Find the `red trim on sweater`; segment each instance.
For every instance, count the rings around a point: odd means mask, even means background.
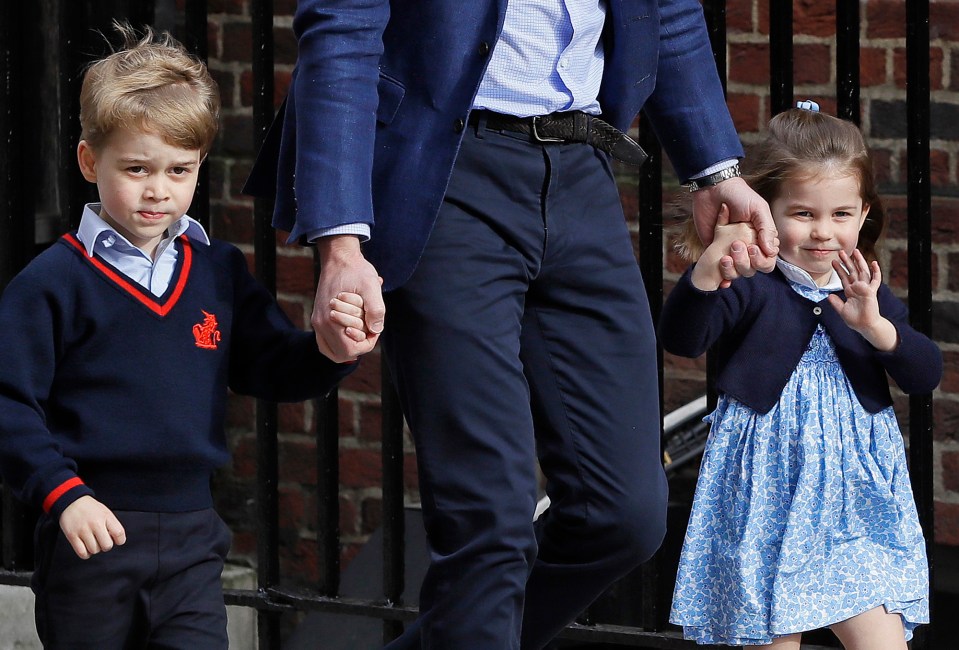
[[[189,276],[192,262],[192,250],[188,243],[188,238],[184,235],[179,236],[187,245],[183,245],[183,266],[176,285],[172,293],[165,303],[161,304],[142,292],[126,278],[98,259],[89,255],[80,241],[73,234],[65,234],[64,239],[80,251],[85,259],[116,284],[156,314],[164,316],[174,307],[182,294]]]
[[[83,481],[78,477],[73,477],[60,485],[48,494],[43,503],[42,506],[44,512],[48,513],[56,501],[68,491],[73,488],[83,484]]]

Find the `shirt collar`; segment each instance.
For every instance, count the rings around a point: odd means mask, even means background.
[[[114,236],[131,248],[135,248],[127,239],[103,219],[99,215],[101,204],[97,203],[85,204],[78,230],[78,238],[84,246],[89,256],[93,256],[96,243],[99,239]],[[205,230],[201,224],[187,215],[183,215],[180,219],[172,223],[166,235],[174,238],[185,234],[190,238],[206,245],[210,245],[210,240]]]
[[[834,268],[828,282],[822,286],[817,285],[808,273],[803,269],[780,258],[776,258],[777,266],[786,278],[796,283],[809,288],[832,292],[843,290],[841,280]]]

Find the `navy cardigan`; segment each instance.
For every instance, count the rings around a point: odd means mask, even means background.
[[[858,333],[847,326],[827,300],[814,302],[796,293],[778,269],[770,273],[737,280],[728,288],[715,291],[702,291],[693,286],[688,269],[667,298],[659,324],[659,336],[664,349],[676,355],[696,358],[717,342],[718,367],[717,390],[764,414],[772,409],[805,350],[818,324],[822,324],[834,343],[839,361],[863,407],[870,413],[875,413],[892,404],[886,373],[907,393],[931,392],[939,383],[942,373],[942,354],[935,343],[909,325],[906,307],[885,284],[880,287],[878,297],[881,314],[893,323],[899,333],[900,345],[890,353],[878,351]]]

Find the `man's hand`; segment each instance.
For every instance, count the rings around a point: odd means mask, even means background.
[[[735,277],[725,276],[728,281],[740,275],[752,275],[755,271],[770,272],[775,266],[775,257],[778,253],[779,245],[778,234],[766,201],[752,190],[742,178],[732,178],[699,190],[693,193],[693,216],[698,235],[706,247],[712,242],[717,218],[724,203],[729,207],[729,223],[749,222],[756,232],[756,244],[747,247],[749,267],[744,269],[737,263],[734,268]]]
[[[78,557],[85,560],[97,553],[110,551],[116,545],[123,545],[126,541],[125,530],[111,510],[88,494],[70,504],[61,514],[59,522],[62,531]]]
[[[374,268],[362,255],[358,238],[352,235],[338,235],[323,238],[317,242],[320,254],[321,268],[311,320],[319,349],[324,355],[339,363],[351,361],[373,349],[384,327],[385,309],[381,289],[381,281]],[[337,322],[335,300],[345,292],[361,296],[364,311],[365,337],[359,340],[349,334],[343,324]]]
[[[696,262],[691,275],[691,281],[694,286],[703,291],[712,291],[730,286],[732,281],[740,277],[748,277],[754,274],[747,253],[749,247],[756,247],[755,241],[756,233],[750,224],[743,222],[729,224],[729,208],[724,203],[720,210],[711,242]]]

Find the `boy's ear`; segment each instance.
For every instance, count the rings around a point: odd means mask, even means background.
[[[91,145],[82,139],[78,144],[77,153],[78,164],[82,174],[86,180],[92,183],[97,183],[96,164],[96,155]]]

